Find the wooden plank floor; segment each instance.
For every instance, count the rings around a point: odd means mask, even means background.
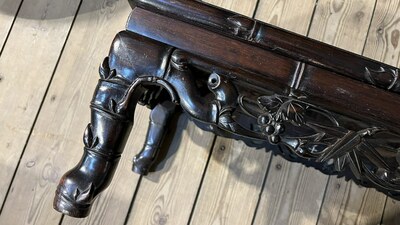
[[[241,142],[218,137],[199,129],[183,115],[178,120],[169,151],[155,172],[143,178],[130,171],[132,157],[141,147],[145,137],[149,112],[140,106],[135,117],[136,123],[113,181],[109,188],[99,196],[88,219],[76,219],[62,216],[52,209],[52,200],[59,178],[78,161],[82,153],[81,135],[89,120],[89,102],[98,79],[97,67],[107,53],[114,35],[123,29],[130,10],[128,3],[124,0],[73,0],[65,1],[43,0],[0,0],[0,220],[0,225],[37,224],[70,224],[201,225],[236,225],[335,224],[400,225],[400,203],[372,189],[361,188],[352,182],[324,175],[318,171],[285,160],[266,151],[249,148]],[[400,0],[207,0],[207,2],[238,12],[295,32],[396,66],[400,66]]]

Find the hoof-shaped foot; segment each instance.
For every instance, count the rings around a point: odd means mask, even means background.
[[[142,175],[146,175],[148,174],[150,169],[153,165],[155,160],[155,155],[153,155],[157,153],[157,151],[156,149],[146,148],[143,150],[133,158],[133,162],[132,171],[138,174]]]
[[[86,183],[85,180],[78,180],[78,176],[75,175],[78,174],[71,171],[71,173],[67,173],[62,179],[56,190],[56,195],[54,199],[53,206],[56,210],[62,213],[73,217],[82,218],[88,216],[90,212],[91,208],[95,195],[95,188],[93,183]]]

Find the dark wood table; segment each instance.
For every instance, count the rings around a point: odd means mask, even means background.
[[[400,161],[399,114],[400,93],[399,70],[393,67],[225,10],[196,1],[174,0],[131,0],[132,10],[125,30],[116,35],[108,55],[100,66],[100,79],[91,104],[91,121],[84,133],[84,154],[78,165],[63,176],[57,189],[54,204],[55,209],[65,214],[76,217],[87,217],[95,197],[109,185],[132,127],[136,103],[148,106],[152,110],[147,137],[143,149],[134,159],[133,171],[145,175],[154,165],[168,127],[172,125],[171,118],[182,111],[188,114],[199,127],[222,136],[242,140],[251,146],[266,147],[290,160],[313,166],[325,173],[348,177],[367,187],[374,187],[392,197],[400,199],[399,165]]]

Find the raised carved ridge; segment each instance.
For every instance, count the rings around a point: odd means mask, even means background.
[[[368,80],[370,84],[378,86],[384,88],[388,90],[393,90],[398,91],[399,87],[399,71],[398,69],[386,68],[384,66],[380,66],[380,68],[378,69],[374,69],[367,67],[365,67],[365,76],[367,80]]]
[[[142,8],[155,13],[167,16],[196,26],[200,26],[212,31],[247,41],[261,48],[266,48],[277,53],[284,55],[296,60],[308,63],[312,65],[331,70],[347,77],[369,83],[374,85],[374,82],[369,81],[366,74],[366,64],[371,72],[382,70],[378,67],[382,64],[388,74],[389,79],[392,72],[398,73],[397,69],[374,60],[358,56],[353,53],[334,47],[282,29],[248,17],[230,11],[204,4],[199,1],[175,0],[130,0],[133,6]],[[376,86],[380,88],[388,88],[391,84],[387,84],[388,80],[381,80]],[[388,89],[400,94],[400,88],[390,88]],[[134,20],[128,23],[128,31],[130,23],[134,24]],[[335,55],[334,59],[330,56]],[[383,85],[379,85],[382,81]]]
[[[257,21],[241,15],[235,15],[227,18],[228,23],[233,35],[234,35],[242,39],[244,39],[248,41],[254,41],[256,36],[259,25]]]

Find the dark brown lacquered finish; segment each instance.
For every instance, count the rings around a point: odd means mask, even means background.
[[[242,140],[249,144],[269,148],[290,160],[312,165],[325,173],[344,175],[365,186],[372,187],[400,200],[400,115],[400,85],[398,81],[398,69],[283,30],[197,1],[175,0],[137,0],[130,2],[133,7],[126,30],[117,34],[108,56],[100,66],[100,80],[91,103],[92,119],[84,134],[84,154],[80,163],[64,175],[57,189],[54,204],[55,209],[65,214],[76,217],[87,216],[94,200],[110,183],[133,123],[134,110],[137,103],[148,106],[152,110],[147,138],[142,150],[133,160],[133,171],[143,175],[147,174],[156,160],[167,127],[170,123],[172,116],[182,109],[202,128],[223,136]]]
[[[397,68],[387,65],[323,43],[276,27],[238,14],[196,1],[178,0],[129,0],[132,6],[137,6],[153,12],[205,28],[214,32],[222,34],[240,40],[250,43],[262,48],[268,49],[274,52],[318,66],[364,82],[370,83],[382,88],[391,90],[395,92],[400,92],[400,84],[397,77],[399,72]],[[134,22],[132,17],[127,26]]]

